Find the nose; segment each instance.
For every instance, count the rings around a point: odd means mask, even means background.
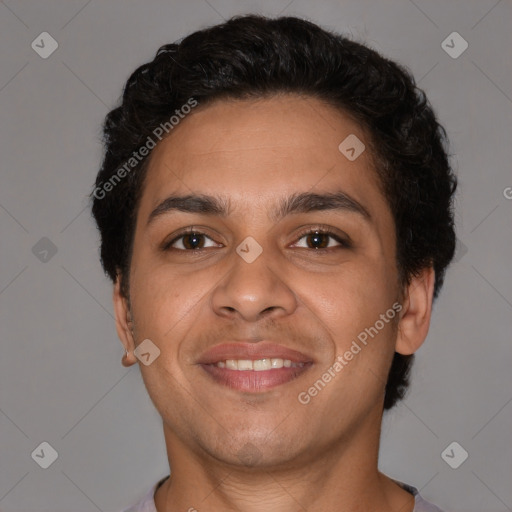
[[[269,250],[264,250],[255,261],[248,263],[237,254],[233,254],[233,262],[225,277],[217,286],[212,295],[212,307],[217,315],[228,318],[237,318],[250,322],[254,322],[266,317],[277,318],[292,314],[297,306],[297,300],[295,295],[282,279],[278,261],[272,257]]]

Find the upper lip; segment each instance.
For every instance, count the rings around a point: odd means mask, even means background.
[[[262,341],[258,342],[225,343],[214,346],[203,353],[198,360],[198,364],[212,364],[230,359],[239,360],[253,360],[275,358],[287,359],[297,363],[305,363],[312,362],[312,358],[298,351],[270,342]]]

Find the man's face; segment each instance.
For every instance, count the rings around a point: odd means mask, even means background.
[[[365,132],[345,115],[315,99],[283,96],[255,101],[221,101],[193,112],[153,151],[137,216],[130,280],[130,297],[137,344],[149,338],[162,353],[151,365],[140,367],[149,395],[163,418],[166,435],[197,453],[235,464],[277,465],[302,460],[360,431],[372,429],[380,416],[385,382],[395,347],[396,320],[376,323],[383,327],[363,345],[357,337],[383,317],[399,297],[395,252],[395,231],[390,209],[380,190],[368,148],[352,162],[337,147],[352,133],[365,143]],[[199,200],[161,205],[170,196],[207,196],[227,210],[223,213],[201,211]],[[344,194],[348,199],[324,209],[308,202],[308,195]],[[248,363],[223,363],[225,359],[250,360],[274,359],[275,368],[267,369],[266,362],[255,363],[263,371],[234,369]],[[300,369],[278,361],[288,356],[306,364]],[[334,365],[340,355],[343,359],[342,368]],[[353,358],[343,357],[352,347]],[[302,194],[303,201],[289,201]],[[183,234],[188,228],[197,235]],[[295,206],[286,213],[285,204]],[[314,234],[327,230],[333,234]],[[316,392],[308,392],[317,383]],[[361,350],[354,349],[355,339]]]

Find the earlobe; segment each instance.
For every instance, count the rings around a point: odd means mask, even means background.
[[[398,330],[395,351],[403,355],[409,355],[415,353],[423,343],[427,336],[430,324],[435,277],[435,273],[433,267],[427,267],[422,270],[418,276],[413,277],[410,283],[407,287],[401,317],[398,326]]]
[[[121,279],[120,275],[118,274],[113,291],[113,300],[116,326],[116,330],[125,350],[122,360],[123,366],[128,367],[136,363],[137,361],[133,353],[135,349],[135,342],[133,332],[131,315],[127,300],[121,292],[121,287],[120,283]]]

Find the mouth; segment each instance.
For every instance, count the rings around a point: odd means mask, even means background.
[[[304,374],[313,364],[312,359],[304,354],[281,346],[264,342],[244,343],[218,345],[204,354],[198,363],[212,379],[217,383],[236,390],[255,393],[266,391],[275,387],[289,382]]]

